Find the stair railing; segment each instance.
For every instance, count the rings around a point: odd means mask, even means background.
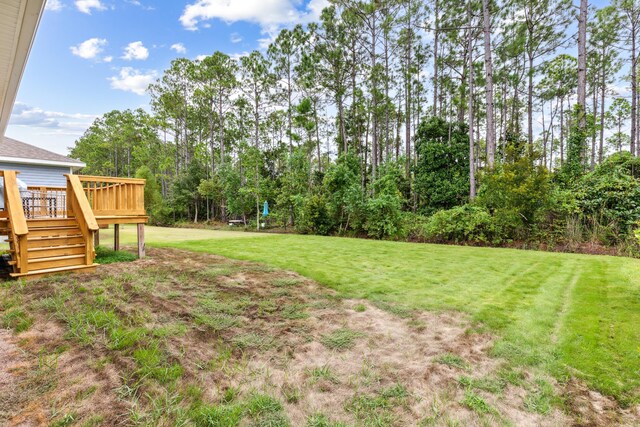
[[[4,178],[4,201],[10,227],[10,238],[12,242],[17,273],[28,273],[28,242],[27,244],[28,229],[27,222],[24,213],[19,189],[16,176],[18,172],[14,171],[1,171]]]
[[[94,234],[99,228],[94,214],[88,201],[80,181],[77,175],[66,174],[67,180],[66,203],[67,201],[67,217],[75,217],[84,238],[86,251],[85,260],[85,265],[92,265],[95,258],[94,238]]]

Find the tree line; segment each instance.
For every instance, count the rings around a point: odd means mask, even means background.
[[[633,0],[616,0],[609,6],[588,9],[585,0],[575,7],[570,0],[487,0],[460,2],[449,0],[332,0],[317,22],[282,30],[265,51],[255,51],[236,58],[220,51],[199,60],[177,59],[148,90],[151,100],[150,111],[113,111],[98,119],[77,142],[71,153],[86,162],[88,173],[122,176],[141,174],[157,184],[155,215],[160,220],[226,220],[231,217],[260,222],[261,202],[269,200],[276,223],[312,232],[363,232],[376,237],[391,236],[400,229],[400,218],[407,213],[427,216],[474,201],[496,177],[517,163],[536,180],[543,174],[554,185],[574,185],[606,163],[609,155],[626,151],[636,157],[638,137],[637,44],[640,27],[640,3]],[[615,92],[615,86],[630,84],[630,98]]]

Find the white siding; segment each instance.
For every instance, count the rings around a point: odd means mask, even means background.
[[[19,171],[18,178],[30,186],[43,185],[51,186],[66,187],[66,177],[63,175],[70,173],[70,168],[68,167],[43,166],[39,165],[30,165],[0,162],[0,170],[14,170]]]

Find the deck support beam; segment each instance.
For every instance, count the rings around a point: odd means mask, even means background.
[[[94,248],[97,248],[100,244],[100,230],[96,230],[94,233]]]
[[[141,223],[137,224],[137,229],[138,251],[138,258],[141,259],[145,257],[145,244],[144,227],[144,223]]]
[[[114,224],[114,250],[117,251],[120,249],[120,224]]]

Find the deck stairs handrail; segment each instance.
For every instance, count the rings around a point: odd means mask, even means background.
[[[28,228],[17,183],[17,171],[2,171],[2,176],[4,180],[4,202],[9,226],[10,250],[14,256],[15,269],[21,272],[28,272],[27,249],[27,242]]]

